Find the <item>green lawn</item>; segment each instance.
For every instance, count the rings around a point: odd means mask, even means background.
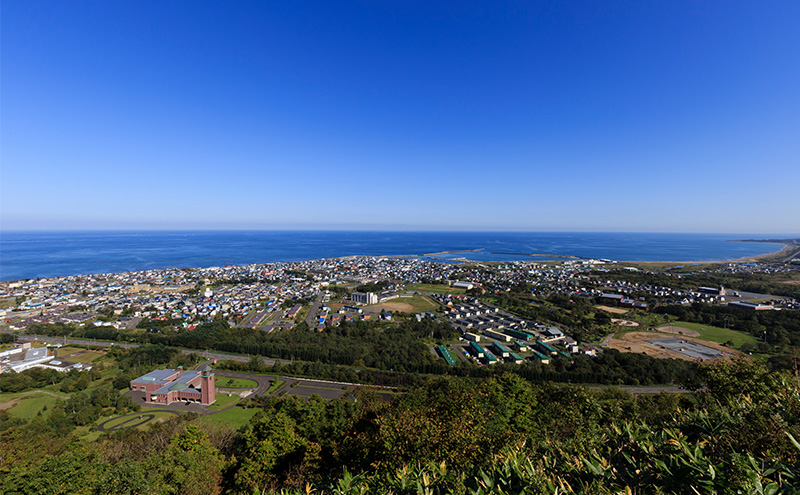
[[[406,291],[415,291],[415,290],[431,292],[439,292],[443,293],[462,294],[467,291],[464,289],[454,288],[450,286],[442,284],[412,284],[407,286],[406,287]]]
[[[94,442],[104,433],[96,429],[84,432],[76,430],[77,435],[85,442]]]
[[[284,386],[286,382],[275,377],[275,378],[270,388],[264,395],[268,395],[275,392],[283,386]]]
[[[34,417],[46,406],[47,410],[42,414],[47,414],[47,411],[51,410],[59,399],[51,395],[35,391],[30,391],[21,393],[5,394],[0,394],[0,404],[5,403],[12,400],[16,402],[14,406],[7,410],[10,417],[21,419],[30,419]],[[62,396],[66,398],[69,396]]]
[[[67,347],[62,347],[57,349],[58,359],[66,359],[67,355],[78,352],[86,351],[86,349],[69,346],[65,346]]]
[[[106,354],[98,351],[86,351],[80,354],[66,359],[68,361],[80,363],[92,363],[96,359],[105,355]]]
[[[153,422],[158,420],[165,421],[177,416],[176,415],[168,412],[160,411],[151,411],[144,408],[142,410],[136,413],[132,413],[122,416],[117,417],[105,424],[106,430],[126,422],[133,418],[135,418],[139,415],[153,415],[154,419],[136,428],[141,429],[147,429]],[[98,424],[108,420],[108,418],[102,418],[96,423]]]
[[[238,403],[242,399],[237,395],[233,395],[229,396],[223,393],[216,393],[215,396],[215,402],[207,408],[210,411],[217,411]]]
[[[664,315],[638,310],[633,310],[626,314],[620,316],[612,315],[612,318],[620,318],[638,322],[641,326],[640,328],[642,332],[648,327],[654,327],[666,324],[669,320],[668,315]]]
[[[670,325],[698,331],[702,339],[721,344],[723,344],[729,341],[733,342],[735,348],[739,348],[743,343],[756,343],[757,339],[753,336],[743,332],[702,324],[677,321],[669,324]]]
[[[393,301],[404,302],[409,304],[419,311],[424,312],[429,312],[438,309],[439,304],[435,303],[426,297],[422,296],[415,296],[411,297],[404,297],[392,300]]]
[[[218,413],[204,416],[198,420],[201,424],[212,425],[227,425],[234,429],[237,429],[247,424],[256,413],[262,409],[258,408],[250,408],[234,407],[232,409]]]
[[[239,378],[221,377],[217,377],[216,382],[215,381],[217,387],[228,388],[241,388],[246,389],[253,388],[257,388],[258,385],[256,381],[248,379]]]

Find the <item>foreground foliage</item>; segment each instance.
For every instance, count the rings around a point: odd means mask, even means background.
[[[768,370],[762,365],[742,361],[701,367],[693,384],[696,394],[659,394],[634,397],[617,389],[594,391],[572,386],[534,385],[513,374],[479,380],[452,377],[431,379],[399,395],[390,403],[361,390],[354,397],[326,402],[313,396],[308,402],[295,397],[262,399],[248,404],[261,409],[247,426],[236,432],[226,428],[200,429],[190,414],[144,430],[105,434],[98,442],[86,444],[66,435],[59,436],[49,418],[38,418],[24,425],[4,423],[0,472],[5,493],[279,493],[394,494],[613,493],[792,493],[800,491],[800,389],[796,375]]]

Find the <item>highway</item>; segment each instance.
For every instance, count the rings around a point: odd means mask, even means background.
[[[138,347],[142,344],[126,342],[113,342],[85,339],[78,339],[36,335],[19,335],[19,338],[25,340],[39,340],[66,345],[81,345],[101,347],[121,347],[127,349]],[[179,349],[184,354],[190,354],[195,353],[199,354],[207,359],[228,360],[232,360],[242,362],[248,362],[251,357],[241,355],[224,353],[213,351],[204,351],[193,349]],[[270,358],[262,358],[262,361],[268,366],[274,365],[278,360]]]
[[[20,335],[19,339],[31,340],[38,339],[50,342],[61,343],[65,345],[72,344],[102,347],[118,346],[127,349],[141,346],[136,343],[98,341],[87,339],[76,339],[57,337],[26,335]],[[674,393],[690,393],[692,392],[677,386],[655,386],[651,387],[631,386],[621,386],[616,387],[635,395],[644,394],[655,394],[663,392]],[[242,362],[249,362],[250,356],[231,354],[213,351],[204,351],[192,349],[180,349],[181,353],[188,354],[196,353],[208,360],[232,360]],[[602,390],[610,386],[575,384],[575,386],[582,386],[594,390]],[[261,357],[265,365],[272,366],[279,360],[271,358]],[[464,355],[454,348],[454,353],[460,358],[465,359]],[[307,379],[302,379],[308,381],[315,381]]]

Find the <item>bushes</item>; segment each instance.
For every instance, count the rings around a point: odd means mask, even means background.
[[[389,403],[361,389],[351,397],[328,401],[313,397],[306,401],[297,397],[252,399],[263,409],[237,434],[206,435],[192,426],[193,418],[182,417],[144,432],[132,430],[103,437],[100,443],[71,447],[64,426],[90,423],[103,407],[128,408],[109,384],[78,394],[54,407],[49,417],[21,426],[7,423],[1,442],[11,464],[1,465],[4,478],[19,492],[34,493],[51,482],[78,479],[88,492],[104,493],[104,487],[118,487],[120,491],[196,492],[265,493],[296,493],[307,486],[315,493],[601,493],[791,493],[800,487],[800,387],[791,374],[767,370],[763,365],[743,361],[700,367],[695,379],[696,394],[635,396],[617,389],[594,391],[574,386],[534,385],[511,373],[485,379],[442,377],[426,379]]]

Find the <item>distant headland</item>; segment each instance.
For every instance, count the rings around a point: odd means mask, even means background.
[[[734,240],[731,242],[765,243],[776,244],[783,244],[784,246],[781,250],[771,253],[746,258],[745,260],[750,260],[764,262],[787,262],[793,259],[800,257],[800,238],[788,238],[784,239],[748,239]]]

